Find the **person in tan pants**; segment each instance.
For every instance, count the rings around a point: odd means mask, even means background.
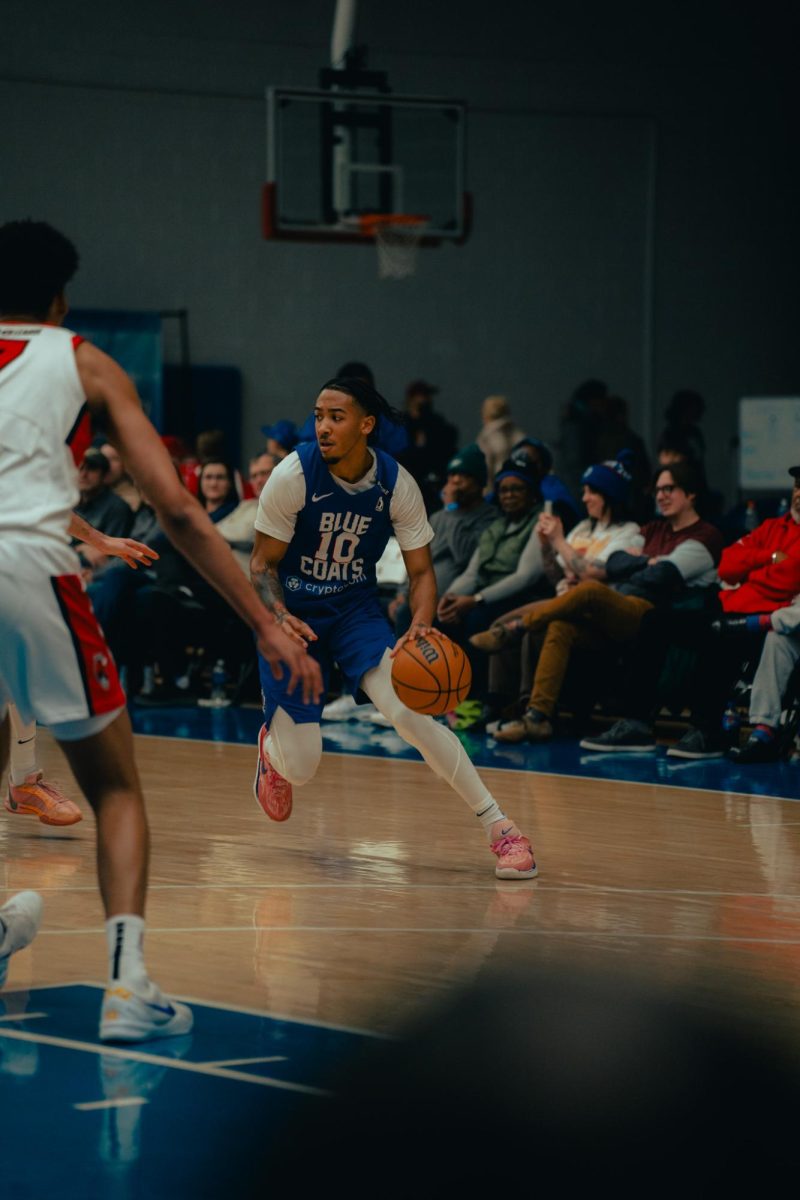
[[[713,585],[722,542],[717,531],[699,519],[694,504],[696,493],[691,467],[684,463],[659,471],[655,483],[656,500],[664,518],[642,527],[643,547],[614,551],[603,564],[584,556],[584,567],[546,515],[541,518],[542,531],[573,573],[581,572],[585,576],[553,599],[529,605],[510,614],[472,642],[480,649],[495,653],[523,637],[526,632],[544,634],[531,697],[523,717],[499,727],[494,737],[502,741],[545,740],[553,735],[552,720],[573,648],[595,649],[614,642],[621,645],[635,640],[643,615],[657,603],[671,603],[692,588]]]

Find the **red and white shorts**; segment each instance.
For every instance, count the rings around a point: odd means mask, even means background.
[[[52,728],[58,737],[61,725],[64,741],[87,736],[105,726],[126,703],[115,664],[79,574],[23,576],[0,572],[0,717],[10,701],[16,704],[23,722],[35,721]]]

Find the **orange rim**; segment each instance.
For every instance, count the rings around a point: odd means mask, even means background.
[[[380,228],[388,226],[403,226],[407,228],[417,227],[423,229],[427,226],[429,219],[425,216],[409,214],[382,214],[372,213],[370,214],[359,214],[357,218],[359,231],[365,236],[373,236]]]

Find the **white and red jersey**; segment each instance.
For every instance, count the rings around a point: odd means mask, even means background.
[[[67,329],[34,323],[0,322],[0,570],[24,571],[26,563],[33,563],[46,573],[54,575],[78,570],[67,532],[70,516],[79,499],[76,465],[88,446],[91,435],[89,417],[75,359],[75,349],[82,339]]]

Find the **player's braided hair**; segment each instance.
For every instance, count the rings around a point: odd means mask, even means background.
[[[75,246],[62,234],[47,223],[28,219],[6,223],[0,227],[0,313],[45,317],[52,302],[64,289],[77,270],[79,259]]]
[[[394,424],[402,426],[405,422],[405,417],[400,411],[392,407],[384,397],[371,385],[363,379],[348,377],[337,377],[326,382],[320,390],[335,390],[351,396],[367,414],[376,417],[376,432],[382,418]]]

